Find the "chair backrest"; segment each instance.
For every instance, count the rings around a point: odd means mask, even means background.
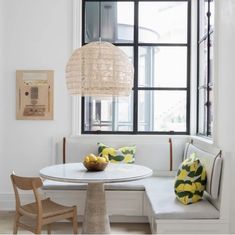
[[[37,177],[26,177],[18,176],[14,174],[12,174],[11,177],[13,185],[14,185],[18,188],[22,190],[33,190],[34,187],[36,189],[39,188],[43,185],[42,182],[41,178]]]
[[[16,209],[18,209],[21,205],[19,193],[18,189],[25,190],[32,190],[35,198],[35,200],[38,206],[38,209],[41,210],[41,199],[37,189],[41,187],[43,184],[41,178],[37,177],[26,177],[18,176],[13,173],[11,175],[11,179],[13,186],[15,195],[16,203]]]

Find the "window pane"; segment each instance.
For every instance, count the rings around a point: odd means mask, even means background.
[[[138,131],[160,131],[164,132],[175,131],[179,131],[186,132],[186,91],[139,91],[138,101],[138,113],[139,111],[138,120]]]
[[[133,58],[133,47],[127,46],[119,46],[120,49],[128,56],[129,60],[133,63],[134,59]]]
[[[210,10],[211,14],[210,19],[210,31],[213,30],[214,26],[214,13],[215,15],[214,10],[214,0],[210,0]]]
[[[199,109],[198,126],[198,130],[199,134],[207,135],[207,108],[206,104],[207,100],[207,90],[206,88],[203,88],[199,89],[199,103],[198,105]]]
[[[133,114],[132,110],[133,110],[132,104],[133,94],[128,97],[124,97],[106,98],[99,98],[85,97],[85,118],[84,131],[96,131],[98,130],[103,131],[133,131]]]
[[[203,40],[199,46],[199,86],[205,86],[207,85],[208,67],[207,60],[208,62],[208,55],[207,44],[207,40]]]
[[[199,11],[200,13],[199,20],[200,18],[199,27],[199,40],[201,40],[202,39],[204,35],[208,33],[208,20],[207,16],[208,8],[208,0],[200,0],[200,7]]]
[[[85,42],[98,41],[100,36],[102,40],[112,42],[133,42],[133,35],[134,13],[134,2],[119,2],[105,1],[101,3],[101,27],[99,27],[99,7],[99,2],[86,2],[85,7],[85,27],[86,29]],[[100,28],[101,35],[99,36],[99,28]]]
[[[214,54],[213,53],[213,39],[214,33],[211,33],[210,36],[210,57],[209,66],[210,70],[209,83],[209,102],[208,107],[209,111],[208,116],[208,132],[207,134],[212,136],[213,126],[213,107],[214,100],[213,93],[214,74],[213,63]]]
[[[210,61],[209,59],[210,74],[209,81],[210,85],[213,85],[214,75],[214,60],[213,62],[214,54],[213,48],[214,39],[213,41],[214,33],[211,33],[209,37],[210,39]]]
[[[187,47],[139,47],[139,72],[138,70],[139,76],[139,87],[187,87]]]
[[[139,42],[159,42],[172,43],[170,42],[179,43],[187,43],[187,2],[167,2],[139,2]]]
[[[209,112],[208,116],[209,115],[208,117],[209,121],[208,119],[209,124],[208,129],[208,135],[212,135],[213,127],[213,118],[214,120],[213,115],[213,91],[212,88],[209,92],[209,101],[210,99],[209,104],[209,108],[208,106],[209,110]]]

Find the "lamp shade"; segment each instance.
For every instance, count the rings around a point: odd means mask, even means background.
[[[134,71],[132,63],[129,60],[126,54],[122,50],[110,43],[106,42],[92,42],[75,50],[70,58],[66,67],[66,80],[68,91],[70,95],[93,96],[128,96],[133,86],[133,77]]]

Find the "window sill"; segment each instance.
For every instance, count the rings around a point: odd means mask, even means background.
[[[193,139],[201,141],[206,143],[210,145],[213,145],[214,143],[213,139],[211,137],[200,135],[191,135],[191,136]]]

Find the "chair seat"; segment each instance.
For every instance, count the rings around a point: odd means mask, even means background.
[[[41,201],[42,205],[42,216],[43,218],[47,218],[53,216],[60,215],[66,213],[73,212],[73,207],[69,207],[58,204],[50,200],[50,198],[48,198]],[[28,204],[20,207],[20,213],[34,218],[37,217],[38,212],[37,210],[37,206],[36,202]]]
[[[36,234],[41,234],[42,226],[47,225],[48,234],[51,234],[50,229],[50,224],[63,219],[68,219],[72,221],[73,229],[74,234],[77,234],[78,227],[77,222],[77,206],[70,206],[72,207],[62,205],[52,201],[48,198],[42,200],[38,189],[42,187],[43,183],[40,177],[26,177],[18,176],[13,173],[10,175],[15,195],[16,203],[16,208],[14,224],[13,230],[13,234],[17,234],[18,228],[20,227],[24,229],[28,230]],[[19,193],[19,190],[30,191],[33,193],[35,201],[32,203],[21,205]],[[20,217],[28,217],[33,220],[29,223],[25,223]]]

